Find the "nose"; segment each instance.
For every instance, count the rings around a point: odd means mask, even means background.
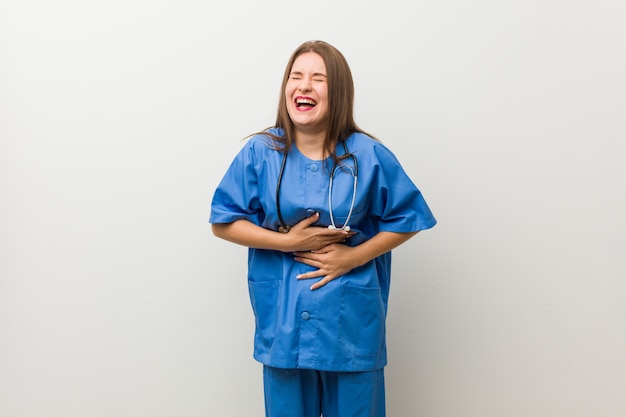
[[[301,91],[310,91],[311,89],[311,80],[307,77],[302,77],[298,85],[298,90]]]

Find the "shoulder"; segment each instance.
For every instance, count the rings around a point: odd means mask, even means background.
[[[282,132],[280,129],[273,128],[254,134],[248,138],[242,149],[242,152],[255,159],[262,160],[277,152],[281,145],[275,138],[275,136],[281,136]]]
[[[251,135],[247,140],[247,146],[252,147],[258,147],[263,146],[273,148],[280,146],[280,142],[276,140],[276,137],[281,137],[283,134],[282,130],[277,128],[270,128],[265,130]]]
[[[373,138],[365,133],[356,132],[350,136],[347,142],[350,152],[361,157],[372,160],[375,160],[379,162],[389,162],[398,163],[398,160],[393,152],[385,145],[380,141]]]

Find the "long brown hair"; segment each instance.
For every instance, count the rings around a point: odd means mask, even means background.
[[[354,84],[350,68],[347,61],[341,52],[331,45],[323,41],[317,40],[304,42],[293,52],[287,64],[282,82],[275,126],[283,130],[283,136],[279,137],[262,131],[277,141],[279,149],[288,152],[292,145],[295,135],[295,126],[288,114],[285,93],[286,86],[295,60],[304,53],[312,52],[320,55],[325,64],[327,74],[329,115],[326,120],[326,136],[324,146],[324,153],[337,159],[335,150],[336,145],[344,141],[354,132],[367,133],[363,131],[356,125],[353,114],[354,106]]]

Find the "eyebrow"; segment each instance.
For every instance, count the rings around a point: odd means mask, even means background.
[[[327,76],[326,74],[317,72],[312,74],[313,77],[320,76],[327,78]],[[302,75],[304,74],[300,71],[294,71],[290,72],[290,75]]]

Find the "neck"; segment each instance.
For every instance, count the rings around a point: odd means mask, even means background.
[[[325,133],[310,134],[302,132],[297,132],[295,139],[295,144],[300,152],[309,158],[315,160],[322,160],[329,156],[325,154],[324,146],[326,135]]]

